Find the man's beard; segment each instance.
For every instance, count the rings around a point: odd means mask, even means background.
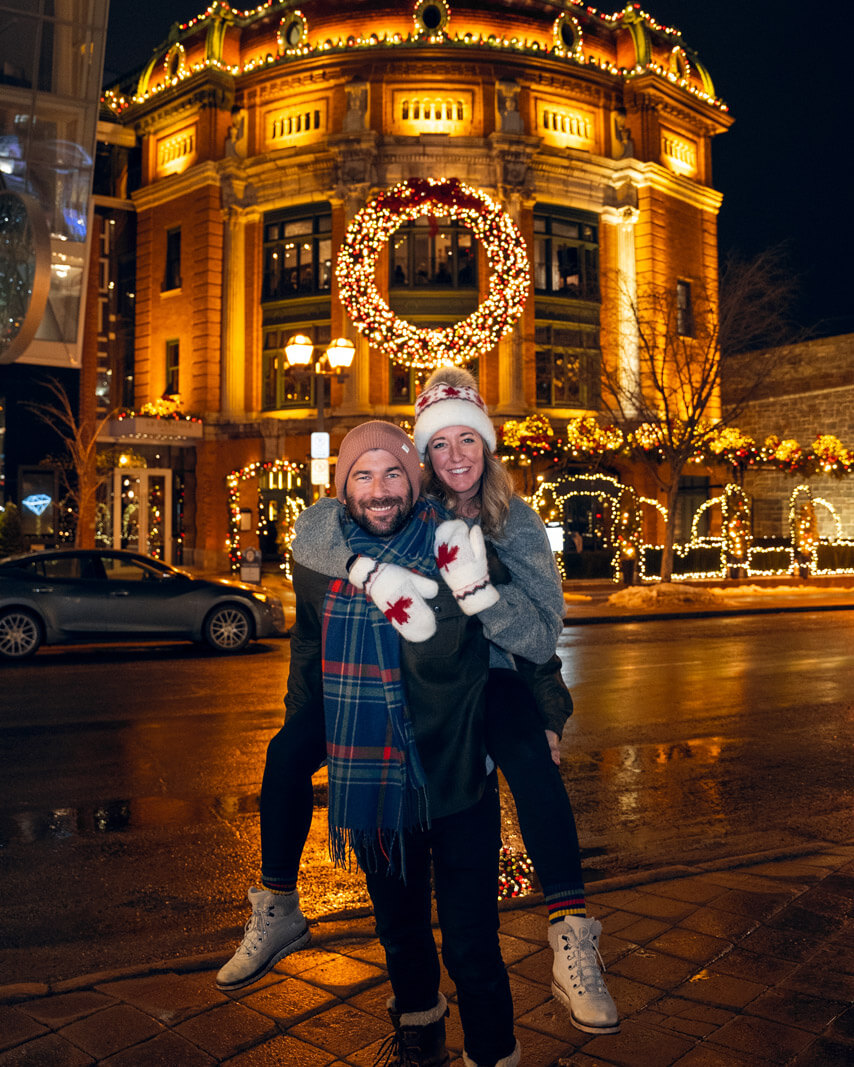
[[[412,508],[412,494],[410,489],[404,497],[392,496],[370,499],[357,504],[348,493],[347,497],[346,510],[349,516],[354,522],[371,535],[379,537],[391,537],[406,526],[411,516]],[[396,508],[382,517],[375,516],[369,509],[373,506]]]

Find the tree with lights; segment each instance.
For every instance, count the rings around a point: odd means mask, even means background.
[[[624,429],[632,457],[647,468],[661,491],[667,514],[660,578],[670,582],[673,572],[676,502],[681,479],[688,464],[705,452],[717,433],[740,414],[767,373],[768,361],[775,357],[766,350],[792,340],[787,311],[794,291],[794,280],[786,269],[782,253],[776,248],[749,260],[731,258],[723,267],[718,292],[679,282],[673,289],[639,288],[637,297],[624,296],[638,355],[633,367],[603,366],[602,401],[604,411]],[[756,352],[735,383],[723,394],[721,390],[721,370],[728,355]],[[616,277],[614,284],[623,288],[622,279]]]

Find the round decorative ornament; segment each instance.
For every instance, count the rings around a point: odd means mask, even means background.
[[[418,179],[402,182],[379,194],[354,217],[348,228],[336,262],[336,273],[341,300],[352,322],[372,345],[389,355],[394,362],[405,367],[431,369],[444,364],[463,364],[494,348],[522,312],[529,289],[530,271],[525,241],[511,217],[485,193],[453,179]],[[394,314],[377,289],[375,275],[377,261],[388,240],[401,225],[424,215],[453,218],[471,230],[483,245],[491,271],[487,296],[471,315],[444,330],[420,328]]]

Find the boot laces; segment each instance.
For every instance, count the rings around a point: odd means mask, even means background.
[[[411,1055],[409,1050],[400,1030],[396,1030],[387,1036],[379,1048],[374,1063],[374,1067],[418,1067],[419,1059]]]
[[[570,966],[576,970],[583,993],[600,994],[606,992],[602,975],[605,970],[604,963],[595,940],[589,936],[589,932],[585,931],[577,937],[567,934],[561,935],[568,958]]]
[[[240,948],[248,955],[252,955],[260,946],[266,934],[267,919],[273,917],[273,905],[263,905],[253,907],[253,911],[244,928],[245,932]]]

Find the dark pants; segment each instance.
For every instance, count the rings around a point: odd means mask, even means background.
[[[537,712],[529,688],[515,671],[494,669],[490,671],[486,695],[486,738],[488,750],[505,777],[515,802],[520,828],[527,853],[533,864],[547,900],[562,896],[583,894],[583,881],[577,832],[573,812],[559,769],[552,760],[542,720]]]
[[[515,671],[491,670],[486,693],[486,727],[488,748],[507,781],[515,802],[524,843],[547,899],[583,893],[583,880],[576,827],[572,809],[558,768],[552,762],[542,723],[527,687]],[[326,757],[325,726],[322,711],[301,710],[292,716],[269,742],[261,792],[262,877],[276,883],[295,881],[314,810],[311,778]]]
[[[456,989],[466,1052],[477,1064],[492,1065],[515,1049],[512,996],[498,941],[497,864],[500,841],[500,822],[497,783],[494,775],[489,777],[483,799],[466,811],[436,819],[428,830],[406,834],[406,879],[377,872],[365,875],[373,904],[378,937],[383,946],[398,1012],[426,1011],[436,1005],[440,976],[439,960],[431,926],[431,859],[444,963]]]
[[[275,885],[296,882],[302,852],[310,829],[313,812],[313,792],[311,778],[326,757],[325,723],[322,711],[311,711],[304,709],[291,716],[269,743],[263,777],[260,802],[260,818],[262,861],[262,879]]]

